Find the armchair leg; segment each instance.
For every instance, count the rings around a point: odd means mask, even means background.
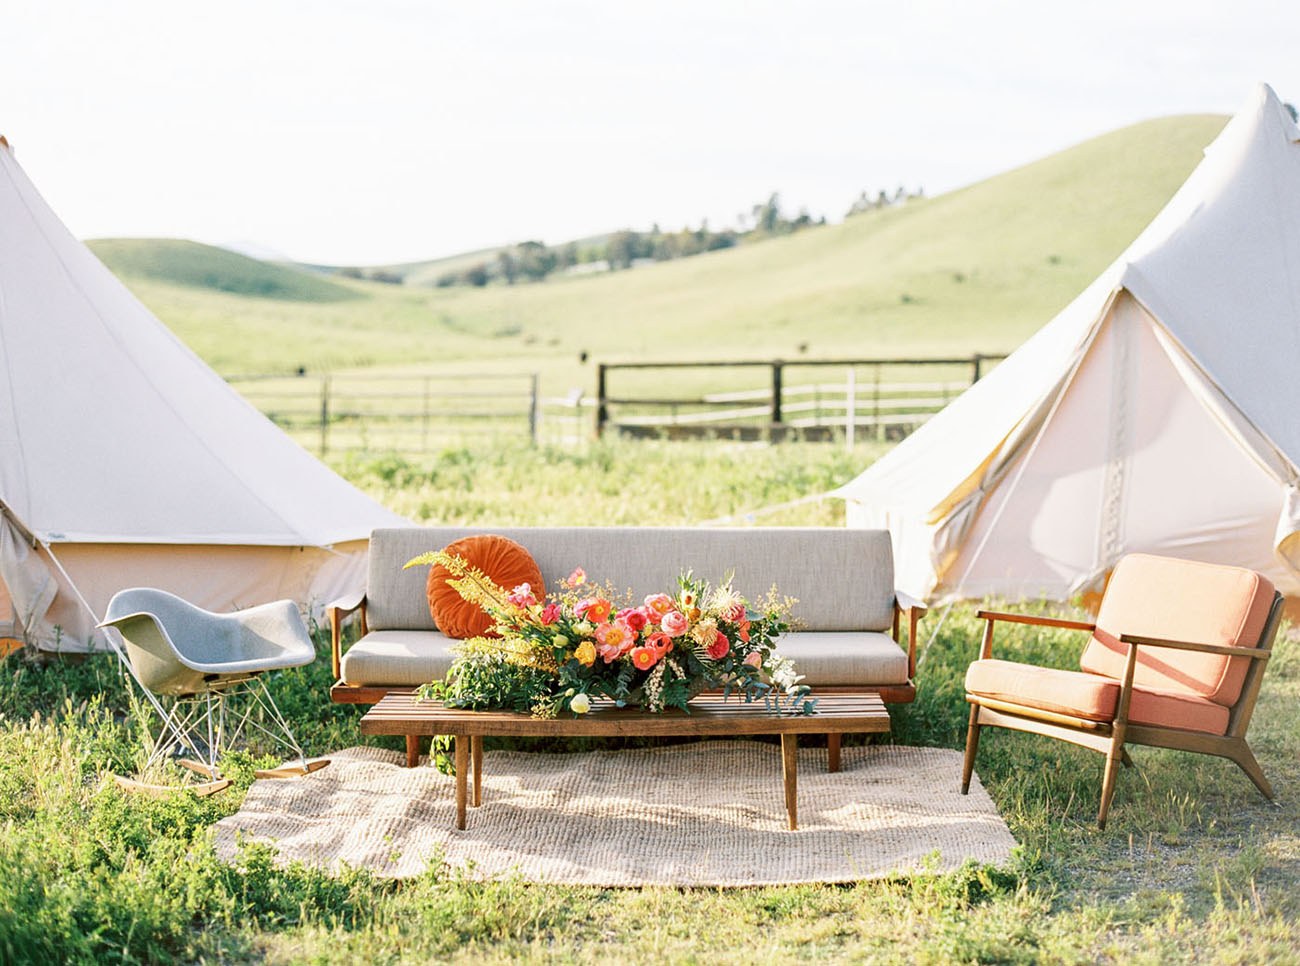
[[[1124,755],[1123,738],[1121,733],[1113,742],[1111,748],[1107,754],[1102,786],[1101,797],[1098,815],[1098,826],[1100,830],[1105,828],[1108,812],[1115,789],[1115,782],[1118,770]]]
[[[1130,768],[1134,767],[1134,763],[1126,749],[1127,748],[1121,749],[1121,761],[1125,768]]]
[[[978,721],[980,706],[972,702],[968,727],[961,785],[961,792],[964,796],[968,792],[979,742],[980,728]]]
[[[1243,740],[1230,756],[1233,761],[1241,768],[1268,800],[1274,801],[1274,794],[1270,783],[1264,775],[1261,768],[1252,752]]]

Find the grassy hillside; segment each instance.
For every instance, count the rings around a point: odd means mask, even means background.
[[[117,275],[130,283],[146,281],[267,299],[318,303],[348,300],[359,297],[354,290],[289,266],[269,263],[227,250],[190,241],[170,239],[98,239],[88,243],[93,252]]]
[[[346,289],[364,297],[325,304],[249,297],[126,272],[128,282],[159,315],[219,370],[249,372],[419,364],[542,371],[545,391],[562,392],[570,385],[592,386],[591,368],[577,364],[580,350],[595,360],[799,357],[882,356],[1010,351],[1072,298],[1131,241],[1180,185],[1225,121],[1220,116],[1183,116],[1146,122],[1101,137],[962,190],[769,241],[624,272],[527,284],[434,290],[356,283]]]

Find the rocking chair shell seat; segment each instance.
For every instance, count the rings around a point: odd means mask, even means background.
[[[216,691],[265,671],[307,665],[315,658],[315,648],[294,601],[282,600],[227,614],[209,612],[167,592],[152,588],[130,588],[114,594],[101,627],[115,627],[125,642],[128,657],[143,687],[157,694],[180,696]]]

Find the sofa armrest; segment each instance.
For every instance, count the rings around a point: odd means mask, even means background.
[[[900,618],[902,614],[908,614],[908,680],[914,679],[916,668],[918,625],[919,621],[928,612],[928,606],[923,602],[901,591],[895,590],[894,618],[893,627],[895,642],[898,640]]]
[[[1096,625],[1092,623],[1033,615],[981,610],[975,614],[977,619],[984,619],[986,623],[981,646],[980,659],[985,661],[991,657],[994,624],[998,621],[1089,632],[1095,631]]]
[[[332,602],[326,608],[330,624],[332,669],[335,681],[341,678],[341,634],[343,621],[353,613],[359,613],[360,631],[363,637],[368,631],[366,609],[367,601],[365,592],[361,591]]]

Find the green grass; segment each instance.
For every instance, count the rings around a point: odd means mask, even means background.
[[[304,302],[333,302],[360,298],[355,290],[295,268],[262,261],[224,249],[195,242],[166,239],[100,239],[89,242],[90,249],[117,274],[130,280],[149,280],[191,289],[210,290],[263,299]]]
[[[1151,121],[1121,130],[959,191],[772,240],[624,272],[527,284],[437,290],[301,277],[363,296],[342,302],[308,302],[255,297],[193,286],[194,270],[185,282],[140,273],[125,258],[126,241],[111,260],[146,303],[217,371],[232,373],[407,366],[542,372],[545,393],[562,396],[572,385],[594,391],[593,366],[578,363],[580,351],[599,361],[942,355],[1010,351],[1061,308],[1122,251],[1181,184],[1225,120],[1216,116],[1184,116]]]
[[[1280,807],[1266,804],[1232,764],[1202,757],[1135,748],[1136,769],[1122,771],[1108,830],[1094,828],[1100,757],[1038,737],[991,731],[983,739],[978,771],[1022,847],[1006,868],[977,868],[852,885],[738,889],[602,889],[472,881],[436,862],[418,879],[392,884],[359,871],[332,878],[299,866],[278,868],[265,848],[250,848],[232,867],[215,860],[207,829],[238,807],[249,779],[249,758],[240,759],[236,787],[214,799],[126,797],[104,780],[139,760],[138,721],[111,656],[41,666],[10,658],[0,687],[0,962],[508,962],[783,962],[793,960],[900,963],[1281,962],[1293,960],[1300,933],[1300,699],[1300,643],[1280,640],[1266,677],[1250,740],[1280,794]],[[816,489],[872,452],[846,454],[832,446],[744,447],[611,443],[584,454],[507,447],[487,454],[452,449],[423,461],[377,460],[344,466],[362,487],[427,519],[490,523],[607,522],[669,523],[732,512]],[[916,703],[895,708],[892,741],[960,748],[966,720],[961,678],[978,645],[979,623],[967,607],[929,617]],[[271,687],[311,754],[359,743],[359,708],[329,704],[324,640],[318,636],[321,660],[273,678]],[[1071,633],[1006,627],[997,652],[1064,665],[1075,659],[1082,643]],[[830,522],[827,508],[812,504],[788,512],[782,522]],[[375,739],[396,750],[401,739]]]

